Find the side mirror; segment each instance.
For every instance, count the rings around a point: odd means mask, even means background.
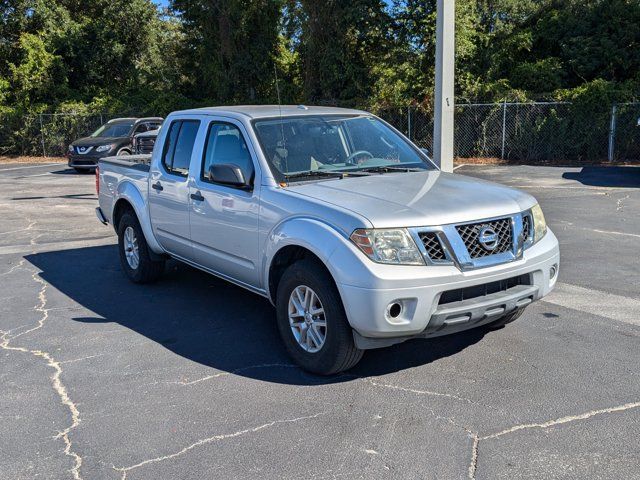
[[[637,121],[637,126],[639,126],[640,128],[640,116]]]
[[[249,186],[240,167],[234,164],[215,164],[210,166],[208,173],[208,180],[215,183],[241,188],[249,188]]]

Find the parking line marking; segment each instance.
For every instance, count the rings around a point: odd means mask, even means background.
[[[0,247],[0,255],[15,254],[30,254],[78,248],[114,245],[116,244],[116,239],[115,234],[95,239],[78,240],[63,242],[54,242],[29,245],[20,245]]]
[[[611,235],[629,236],[633,237],[640,238],[640,234],[631,233],[625,232],[612,231],[599,229],[591,228],[576,226],[573,222],[563,221],[559,221],[564,227],[568,227],[581,230],[591,231],[597,233]]]
[[[461,164],[456,166],[453,168],[453,172],[454,171],[458,169],[467,165],[468,164]]]
[[[30,175],[26,175],[16,178],[29,178],[36,177],[53,175],[53,173],[51,172],[47,172],[45,173]]]
[[[606,187],[586,185],[538,185],[534,184],[528,185],[511,185],[504,183],[512,188],[527,189],[550,189],[579,190],[602,191],[609,191],[624,190],[628,190],[629,187],[618,187],[610,186]]]
[[[598,290],[581,287],[565,283],[558,283],[553,291],[547,296],[542,299],[542,301],[556,305],[615,320],[629,324],[640,326],[640,301],[624,296],[612,294]]]
[[[24,169],[41,168],[49,166],[60,165],[58,166],[63,166],[66,164],[62,163],[52,163],[48,164],[45,164],[28,166],[20,167],[15,167],[4,169],[0,169],[0,173],[2,172],[20,170]]]

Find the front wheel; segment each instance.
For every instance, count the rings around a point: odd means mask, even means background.
[[[135,283],[150,283],[156,281],[163,272],[165,263],[163,260],[158,261],[151,258],[150,251],[138,220],[135,214],[128,212],[123,215],[118,226],[118,241],[119,253],[121,265],[125,273],[130,280]]]
[[[358,363],[364,352],[355,346],[352,331],[347,319],[339,293],[331,276],[321,264],[311,260],[301,260],[289,267],[285,272],[278,286],[276,303],[278,328],[286,349],[295,362],[307,371],[323,375],[330,375],[349,369]]]

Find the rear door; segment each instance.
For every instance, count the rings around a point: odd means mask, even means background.
[[[160,161],[153,162],[150,174],[149,207],[154,234],[159,242],[166,251],[178,256],[190,259],[192,252],[190,239],[189,210],[189,184],[188,180],[190,163],[195,150],[196,140],[201,123],[201,119],[194,117],[175,119],[168,125]]]
[[[201,157],[193,164],[191,174],[192,181],[190,214],[191,236],[194,257],[198,263],[218,273],[253,287],[259,287],[258,233],[260,173],[255,153],[241,122],[226,118],[209,117]],[[247,179],[252,179],[252,186],[249,190],[213,183],[208,176],[209,167],[214,164],[234,164],[240,167]]]

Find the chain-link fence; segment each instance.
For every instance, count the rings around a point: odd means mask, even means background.
[[[609,145],[609,158],[618,161],[627,161],[640,159],[640,103],[624,103],[612,106]]]
[[[640,103],[595,106],[566,103],[504,103],[458,104],[455,109],[454,155],[458,158],[496,158],[515,162],[608,161],[640,161]],[[60,156],[65,154],[69,144],[76,139],[89,134],[109,119],[128,115],[72,113],[41,114],[18,117],[0,113],[0,155],[8,154],[46,156]],[[379,109],[375,112],[404,133],[421,147],[433,150],[433,113],[420,106],[403,106]]]
[[[0,114],[0,155],[9,154],[52,157],[65,155],[69,144],[76,139],[89,135],[108,120],[129,115],[120,115],[101,113],[61,113],[47,114],[46,113],[19,117]]]
[[[564,102],[504,103],[458,104],[455,108],[454,154],[458,159],[473,158],[495,158],[517,162],[602,161],[640,161],[640,103],[619,104],[614,106],[603,105],[597,108]],[[431,150],[433,143],[433,113],[420,107],[387,108],[377,111],[379,115],[407,135],[418,145]]]

